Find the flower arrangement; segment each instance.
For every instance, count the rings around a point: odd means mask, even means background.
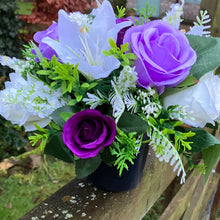
[[[215,72],[220,63],[220,39],[209,36],[208,28],[205,24],[210,21],[207,12],[201,12],[201,16],[187,34],[179,30],[180,20],[184,3],[172,5],[170,10],[162,20],[149,20],[153,12],[152,8],[147,5],[145,9],[139,12],[140,16],[123,18],[125,9],[118,7],[118,16],[114,14],[111,4],[106,0],[88,15],[79,12],[67,13],[63,10],[59,11],[58,22],[51,25],[47,30],[36,33],[34,39],[38,46],[31,42],[23,51],[25,60],[1,56],[1,64],[6,65],[15,70],[10,75],[10,82],[5,82],[5,89],[0,92],[0,114],[5,118],[13,123],[24,127],[26,131],[37,131],[28,138],[33,145],[40,142],[38,149],[43,152],[50,154],[67,162],[75,162],[77,177],[85,177],[95,171],[102,161],[117,167],[119,176],[133,161],[139,152],[142,143],[147,143],[152,146],[158,159],[170,163],[181,177],[181,183],[185,182],[186,173],[183,163],[184,158],[188,161],[191,169],[196,168],[207,177],[218,159],[220,154],[220,141],[204,129],[205,126],[216,128],[220,115],[220,80]],[[204,165],[193,164],[192,155],[201,151]],[[143,137],[144,133],[149,137],[146,141]]]

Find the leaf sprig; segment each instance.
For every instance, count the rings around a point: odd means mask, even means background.
[[[123,131],[118,128],[117,129],[117,134],[115,138],[115,140],[110,148],[110,151],[112,155],[117,157],[116,161],[114,162],[114,166],[116,166],[119,171],[119,173],[120,177],[124,169],[128,170],[128,166],[127,164],[129,161],[132,165],[134,164],[133,159],[137,158],[136,157],[136,154],[140,152],[139,151],[138,149],[140,148],[141,142],[139,139],[138,142],[136,136],[136,132],[132,132],[127,135]]]
[[[117,46],[115,41],[111,38],[109,39],[109,43],[111,47],[112,48],[108,51],[102,51],[102,52],[105,56],[109,56],[113,55],[116,58],[120,60],[121,60],[121,65],[124,66],[131,65],[134,59],[135,60],[137,58],[135,54],[128,52],[129,50],[128,46],[130,45],[127,43],[121,45],[120,48]]]
[[[33,145],[31,146],[35,146],[37,142],[40,142],[40,148],[42,152],[43,152],[46,146],[47,142],[49,138],[49,131],[48,129],[44,129],[40,127],[40,126],[35,123],[35,127],[36,127],[39,133],[34,133],[34,135],[29,137],[28,139],[29,139],[31,144]]]
[[[142,10],[135,9],[139,15],[140,19],[140,21],[136,19],[133,20],[135,20],[135,24],[138,25],[148,22],[150,17],[152,17],[152,16],[156,9],[156,7],[149,6],[149,4],[147,1],[146,6],[147,7],[140,9]]]
[[[92,83],[84,82],[80,82],[80,80],[78,68],[78,64],[74,66],[68,63],[61,63],[57,60],[56,56],[53,56],[50,62],[46,59],[43,59],[41,65],[43,66],[43,70],[38,71],[37,74],[42,75],[40,76],[45,76],[50,80],[47,80],[52,88],[55,89],[61,87],[63,95],[64,94],[73,92],[75,99],[68,104],[73,105],[77,102],[81,101],[85,93],[97,85],[97,82],[90,82]]]
[[[124,17],[125,15],[125,10],[126,10],[122,5],[120,8],[117,6],[116,6],[118,13],[117,17],[120,18]]]

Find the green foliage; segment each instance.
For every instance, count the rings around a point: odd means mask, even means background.
[[[208,37],[203,37],[192,35],[186,35],[192,48],[194,49],[197,54],[197,60],[195,64],[191,67],[190,74],[197,78],[198,79],[204,75],[204,74],[209,72],[218,67],[220,63],[220,52],[219,54],[220,48],[220,38]]]
[[[40,148],[42,152],[45,148],[49,137],[49,130],[45,129],[42,128],[35,123],[35,127],[36,127],[39,133],[34,133],[34,135],[29,137],[30,138],[28,138],[30,142],[33,145],[31,146],[35,146],[37,142],[40,142]]]
[[[137,13],[138,13],[140,18],[140,23],[139,20],[135,20],[135,22],[137,25],[145,23],[148,21],[149,21],[149,19],[153,14],[156,9],[155,7],[149,6],[149,4],[147,1],[146,6],[144,9],[143,7],[141,11],[137,9],[135,9]]]
[[[25,80],[27,77],[27,73],[29,73],[33,76],[36,76],[36,72],[42,69],[42,67],[39,62],[36,62],[36,57],[37,57],[36,55],[32,53],[32,51],[34,48],[34,47],[33,43],[29,43],[28,45],[23,45],[22,54],[23,57],[26,58],[26,63],[27,61],[29,65],[27,65],[24,69],[23,67],[22,76]]]
[[[186,79],[176,86],[176,88],[179,88],[191,86],[195,84],[197,80],[194,76],[190,75],[188,75]]]
[[[20,57],[21,55],[18,48],[21,46],[19,41],[18,40],[18,30],[21,28],[22,24],[20,20],[16,18],[15,9],[16,11],[17,7],[14,0],[2,0],[0,6],[0,12],[1,16],[0,23],[0,54],[2,55],[6,55],[10,57]],[[0,65],[0,76],[5,75],[9,72],[9,69]]]
[[[209,147],[210,148],[205,149],[202,151],[202,155],[205,165],[207,166],[205,175],[204,182],[206,182],[207,181],[209,176],[220,157],[220,144],[216,144]]]
[[[34,6],[32,2],[26,2],[16,1],[16,3],[18,7],[19,8],[15,11],[20,15],[30,15],[34,7]]]
[[[196,133],[196,135],[188,139],[194,143],[192,144],[191,145],[192,149],[191,152],[194,153],[198,152],[202,152],[202,157],[204,161],[206,173],[205,171],[205,179],[204,179],[206,182],[214,166],[217,162],[220,156],[220,141],[208,132],[206,130],[199,128],[193,128],[192,131]],[[201,172],[203,172],[204,169],[201,169]]]
[[[81,82],[80,80],[80,76],[78,70],[78,65],[70,65],[69,63],[65,64],[66,63],[60,63],[57,59],[55,55],[49,62],[46,58],[42,59],[41,66],[42,64],[43,70],[38,71],[37,74],[41,75],[42,76],[46,76],[45,81],[54,89],[60,88],[61,87],[63,94],[69,93],[73,93],[75,97],[75,99],[68,104],[72,105],[81,101],[86,92],[95,87],[98,84],[95,82],[90,82],[92,83],[85,82]]]
[[[16,130],[14,125],[13,125],[9,122],[5,120],[0,116],[0,161],[4,159],[12,156],[16,156],[24,152],[26,147],[27,141],[27,140],[24,135],[23,137],[21,132],[18,130]]]
[[[126,8],[127,0],[109,0],[109,1],[111,4],[115,13],[117,14],[117,7],[122,8],[120,7]]]
[[[136,115],[132,114],[128,112],[124,112],[120,118],[117,125],[121,130],[127,134],[133,132],[137,132],[137,134],[139,134],[144,133],[147,129],[148,126],[146,122],[140,117]]]
[[[52,136],[50,139],[49,143],[46,146],[44,153],[47,154],[51,155],[59,159],[69,163],[73,163],[74,161],[74,157],[72,152],[67,148],[63,142],[62,137],[62,132],[58,132],[57,134]]]
[[[108,51],[102,51],[105,56],[109,56],[113,55],[116,58],[120,60],[121,60],[121,65],[124,66],[131,65],[132,62],[137,58],[135,54],[131,53],[129,53],[128,43],[126,43],[122,45],[121,44],[119,49],[119,46],[118,48],[115,41],[111,38],[109,39],[109,43],[111,47],[112,48]],[[126,53],[127,51],[128,53]]]
[[[75,106],[64,106],[62,107],[57,109],[53,112],[51,116],[54,122],[61,127],[63,127],[65,123],[65,121],[61,116],[62,113],[70,113],[72,116],[72,114],[77,112],[81,110],[79,109]]]
[[[119,8],[117,5],[118,14],[117,17],[120,18],[124,17],[125,15],[125,10],[126,10],[123,6]]]
[[[191,145],[192,149],[191,150],[192,153],[201,152],[207,148],[211,147],[209,146],[220,145],[220,140],[219,140],[212,135],[210,133],[203,129],[199,128],[191,128],[190,130],[196,134],[195,136],[189,138],[190,141],[194,143],[192,144]]]
[[[137,137],[136,139],[137,133],[135,132],[129,133],[128,135],[118,128],[117,129],[117,134],[114,141],[111,146],[110,149],[111,154],[116,157],[116,159],[114,163],[114,167],[115,165],[119,171],[119,173],[120,177],[124,169],[128,170],[128,166],[127,163],[129,162],[132,164],[134,164],[133,159],[137,158],[136,157],[136,154],[140,151],[136,150],[140,147],[142,138],[141,139],[137,141]]]
[[[102,161],[100,156],[99,154],[96,156],[91,158],[85,159],[79,159],[75,160],[75,170],[77,178],[82,178],[86,177],[92,173],[98,168]]]

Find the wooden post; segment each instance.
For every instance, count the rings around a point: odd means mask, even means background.
[[[207,10],[209,14],[212,21],[211,22],[211,35],[213,36],[220,37],[220,5],[220,0],[203,0],[201,1],[200,10]]]

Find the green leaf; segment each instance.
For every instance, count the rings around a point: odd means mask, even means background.
[[[109,38],[109,43],[111,47],[117,49],[117,46],[115,41],[111,38]]]
[[[73,163],[74,161],[74,156],[72,152],[67,148],[63,142],[62,137],[62,132],[57,133],[59,134],[54,135],[47,145],[44,151],[44,153],[51,155],[57,158],[66,162]]]
[[[43,75],[50,75],[51,71],[49,70],[40,70],[36,72],[38,73],[36,74]]]
[[[146,122],[140,117],[135,115],[128,112],[124,112],[120,118],[117,125],[118,125],[118,127],[126,133],[135,132],[137,132],[139,134],[146,132],[148,126]]]
[[[197,55],[197,60],[195,64],[191,67],[190,73],[198,79],[206,73],[215,69],[220,65],[220,52],[219,54],[220,48],[220,38],[208,37],[203,37],[192,35],[186,35],[192,48],[196,51]]]
[[[188,75],[186,79],[178,85],[176,86],[181,88],[182,87],[187,87],[195,84],[197,80],[194,76],[190,75]]]
[[[79,159],[75,161],[75,169],[77,178],[82,178],[86,177],[90,174],[94,172],[99,166],[101,163],[101,158],[99,154],[96,156],[91,158],[85,159]]]
[[[111,56],[113,54],[111,52],[104,50],[101,52],[106,56]]]
[[[60,108],[59,108],[54,111],[51,115],[52,118],[54,122],[58,124],[61,127],[63,127],[65,123],[65,121],[61,116],[60,114],[64,113],[62,112],[69,113],[75,113],[79,111],[79,109],[77,107],[73,106],[65,106]]]
[[[41,52],[37,46],[32,42],[31,43],[31,44],[34,49],[36,53],[38,58],[39,58],[40,62],[42,62],[43,58],[43,56]]]
[[[82,85],[81,83],[81,88],[88,88],[89,87],[89,83],[83,83]]]
[[[77,102],[77,100],[75,99],[73,99],[69,101],[68,105],[71,106],[75,105]]]
[[[200,152],[210,147],[210,146],[219,145],[220,143],[220,141],[208,132],[203,129],[199,128],[195,128],[188,130],[196,133],[196,135],[187,139],[187,141],[192,142],[194,143],[192,144],[191,145],[192,148],[191,152]]]
[[[60,115],[63,120],[66,121],[74,115],[74,113],[70,112],[61,112]]]
[[[206,166],[206,174],[205,172],[204,182],[206,182],[207,181],[210,174],[212,170],[216,164],[218,160],[220,157],[220,144],[217,144],[215,145],[203,150],[202,152],[202,156],[205,164]]]

